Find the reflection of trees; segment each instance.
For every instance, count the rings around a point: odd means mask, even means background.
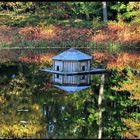
[[[47,123],[47,127],[48,131],[49,129],[52,125],[50,124],[54,124],[54,132],[49,134],[49,138],[82,138],[82,137],[86,138],[91,137],[95,137],[95,131],[93,131],[95,126],[93,128],[92,123],[93,119],[93,115],[95,112],[93,105],[94,99],[90,98],[92,97],[92,95],[88,95],[88,89],[87,92],[81,92],[74,94],[66,96],[56,97],[51,96],[53,97],[48,98],[48,100],[44,100],[47,102],[44,104],[43,105],[43,111],[45,119],[45,122]],[[95,119],[96,120],[97,116]]]
[[[48,134],[49,138],[50,138],[54,137],[53,138],[57,136],[57,132],[58,134],[60,130],[62,133],[64,131],[63,128],[63,124],[64,126],[63,122],[62,113],[65,109],[65,106],[63,101],[61,100],[63,99],[59,99],[62,97],[51,97],[47,99],[46,104],[45,102],[42,106],[44,118],[44,120],[47,125]],[[62,126],[61,129],[60,128],[60,126]]]
[[[38,107],[39,106],[34,103],[23,103],[24,96],[20,98],[20,96],[10,95],[12,96],[10,100],[9,98],[6,103],[2,105],[2,109],[0,111],[1,114],[0,119],[1,122],[0,123],[1,130],[0,131],[2,135],[1,137],[4,138],[25,138],[36,137],[37,133],[40,133],[44,131],[44,127],[41,121],[41,114],[38,114],[38,110],[37,109]],[[25,111],[25,110],[29,110],[30,111]]]
[[[29,65],[30,71],[24,63],[24,69],[21,64],[19,69],[20,73],[16,73],[16,77],[5,77],[5,81],[2,83],[4,86],[0,91],[0,138],[97,138],[98,133],[98,96],[100,84],[99,76],[93,76],[91,89],[87,89],[74,94],[71,94],[66,96],[62,95],[63,91],[58,91],[53,89],[43,92],[40,89],[44,83],[47,81],[43,73],[36,74],[34,66]],[[127,89],[119,91],[121,87],[120,82],[126,81],[126,77],[121,77],[117,71],[112,71],[109,77],[108,75],[106,81],[104,94],[103,105],[103,138],[122,138],[124,131],[128,132],[126,125],[131,122],[132,127],[136,125],[130,120],[132,115],[138,119],[136,112],[139,110],[138,105],[138,101],[130,99],[131,92],[127,91]],[[27,110],[25,111],[18,111],[16,110]],[[138,133],[138,130],[133,133]],[[4,75],[0,77],[4,78]],[[61,92],[61,94],[58,93]]]
[[[44,126],[41,121],[41,114],[38,114],[38,111],[39,105],[35,104],[32,100],[31,96],[34,88],[32,86],[34,85],[30,85],[26,76],[21,72],[17,73],[17,70],[16,73],[17,75],[13,77],[9,76],[6,78],[8,78],[8,82],[6,83],[5,81],[4,85],[5,85],[3,89],[0,90],[0,97],[4,97],[5,101],[5,102],[2,103],[0,112],[1,114],[0,119],[0,123],[1,131],[0,129],[1,138],[24,138],[37,137],[38,132],[39,134],[43,133],[44,129]],[[5,72],[5,76],[7,76],[6,74]]]
[[[105,107],[103,113],[103,127],[104,125],[103,133],[103,137],[106,138],[123,138],[127,137],[124,133],[124,132],[128,132],[132,130],[132,128],[130,128],[128,129],[127,123],[123,123],[129,118],[130,120],[134,120],[136,119],[132,117],[132,114],[137,114],[137,110],[136,110],[139,104],[138,100],[133,100],[129,97],[133,94],[133,92],[131,93],[129,89],[125,88],[124,89],[122,88],[124,84],[125,83],[129,80],[131,80],[127,72],[125,76],[122,76],[122,74],[118,69],[118,72],[116,69],[112,70],[112,74],[108,77],[108,82],[105,87],[106,87],[105,93],[104,106]]]

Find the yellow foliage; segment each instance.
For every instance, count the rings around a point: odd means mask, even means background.
[[[114,87],[112,88],[113,90],[122,91],[126,90],[130,92],[131,93],[130,98],[131,99],[140,100],[140,79],[136,77],[134,77],[130,80],[132,80],[131,83],[120,83],[121,85],[121,87],[117,88],[119,87]]]
[[[40,108],[41,107],[37,104],[35,104],[32,106],[33,110],[38,111]]]
[[[17,123],[19,124],[8,125],[10,124],[1,124],[0,127],[1,128],[0,132],[2,135],[3,136],[9,137],[12,138],[22,138],[26,137],[27,138],[31,137],[36,136],[37,133],[43,131],[44,128],[45,127],[39,124],[21,124]]]
[[[131,139],[136,138],[140,138],[140,121],[135,121],[131,119],[122,119],[123,121],[127,126],[128,127],[131,129],[129,131],[125,131],[123,134],[124,136]]]
[[[4,103],[5,103],[6,100],[5,99],[3,96],[0,96],[0,105]]]

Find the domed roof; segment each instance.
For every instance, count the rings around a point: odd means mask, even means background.
[[[79,51],[74,48],[71,48],[63,52],[58,55],[53,57],[52,59],[55,60],[88,60],[93,58],[91,56]]]

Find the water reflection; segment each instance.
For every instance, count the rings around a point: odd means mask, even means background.
[[[54,128],[54,124],[51,122],[49,122],[48,125],[48,133],[53,133]]]
[[[57,119],[53,117],[54,114],[52,113],[54,113],[52,109],[53,106],[46,104],[48,103],[43,103],[42,109],[43,113],[42,111],[43,115],[44,119],[45,118],[46,125],[48,133],[48,135],[54,132],[56,120]]]
[[[9,79],[10,84],[6,82],[7,86],[4,90],[0,90],[5,94],[7,102],[1,106],[3,110],[0,110],[1,116],[2,117],[1,121],[5,123],[7,128],[9,127],[9,132],[9,137],[26,138],[61,138],[78,137],[76,136],[72,136],[73,130],[76,127],[73,118],[79,115],[79,110],[77,113],[75,106],[76,100],[75,102],[74,94],[72,95],[68,95],[67,93],[67,96],[63,95],[63,91],[61,91],[62,95],[57,96],[52,92],[50,95],[47,91],[42,93],[37,89],[39,88],[33,88],[34,85],[30,83],[27,79],[27,75],[25,74],[18,74],[15,76],[14,72],[13,72]],[[19,130],[18,134],[16,134],[16,130],[15,126],[16,124]],[[27,133],[25,135],[25,129],[27,129]],[[12,130],[10,130],[11,129],[15,130],[10,134]],[[77,99],[80,97],[79,94]],[[78,99],[77,102],[78,104]]]
[[[47,74],[34,72],[37,68],[36,69],[32,66],[26,64],[29,68],[33,67],[32,71],[28,69],[20,75],[15,73],[15,71],[10,71],[10,77],[9,73],[4,75],[0,75],[4,80],[1,80],[0,99],[0,132],[3,138],[43,138],[93,138],[97,138],[98,124],[98,106],[97,102],[98,100],[99,84],[98,80],[100,76],[92,77],[93,81],[91,83],[96,80],[97,85],[92,85],[91,88],[88,88],[75,94],[64,94],[63,90],[60,91],[53,88],[45,90],[44,91],[40,90],[44,84],[42,83],[49,83]],[[130,93],[126,90],[122,91],[118,91],[114,89],[112,89],[113,85],[116,86],[115,84],[111,85],[111,81],[108,87],[107,85],[105,90],[104,105],[103,124],[104,128],[103,137],[108,138],[118,137],[125,127],[122,123],[121,117],[128,117],[130,113],[131,107],[128,113],[127,109],[127,104],[125,103],[130,103],[131,101],[129,97]],[[121,130],[117,130],[119,126]],[[114,74],[115,77],[118,74]]]
[[[56,87],[64,91],[67,91],[65,92],[72,94],[70,93],[75,93],[88,88],[91,86],[66,86],[54,85]]]

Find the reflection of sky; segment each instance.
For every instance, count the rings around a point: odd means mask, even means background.
[[[91,86],[64,86],[54,85],[54,86],[63,90],[69,93],[72,93],[80,91],[85,89]]]
[[[62,112],[65,108],[65,106],[61,106],[61,110]]]
[[[14,73],[11,77],[14,79],[15,77],[16,79],[16,75]]]

